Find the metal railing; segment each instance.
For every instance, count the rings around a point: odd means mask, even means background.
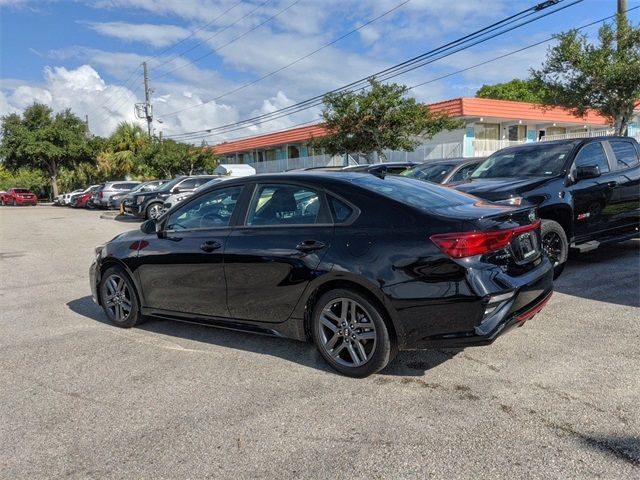
[[[566,133],[564,134],[548,135],[541,138],[540,141],[546,141],[559,140],[580,138],[584,138],[614,135],[614,129],[599,129],[595,130],[591,130],[584,130]]]
[[[275,173],[292,170],[332,166],[339,166],[354,165],[360,163],[352,156],[349,154],[346,165],[344,156],[334,156],[326,155],[317,155],[306,157],[290,158],[259,162],[247,163],[256,170],[256,173]]]

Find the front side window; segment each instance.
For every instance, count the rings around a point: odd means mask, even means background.
[[[601,142],[596,142],[585,145],[580,151],[576,157],[575,162],[575,167],[589,166],[593,166],[597,165],[599,168],[601,173],[609,172],[609,165],[603,148]]]
[[[181,190],[181,191],[194,189],[198,185],[199,185],[198,179],[194,178],[190,178],[192,179],[187,179],[177,185],[177,188]]]
[[[316,223],[320,209],[320,197],[318,193],[305,187],[290,185],[261,185],[254,196],[247,217],[247,225],[308,225]]]
[[[639,164],[638,153],[633,144],[627,141],[611,140],[609,143],[615,155],[617,163],[617,169],[627,169],[635,166]]]
[[[187,230],[206,228],[218,228],[228,226],[243,187],[237,186],[209,192],[196,198],[186,202],[168,217],[166,222],[165,229],[174,231]]]

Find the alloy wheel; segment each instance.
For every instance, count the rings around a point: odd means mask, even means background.
[[[151,205],[148,210],[148,217],[151,219],[155,219],[159,217],[162,211],[162,206],[158,203],[154,203],[156,204]]]
[[[105,293],[104,304],[110,315],[115,322],[123,322],[128,318],[132,311],[131,292],[124,279],[118,275],[114,274],[105,281]]]
[[[367,363],[375,353],[377,337],[375,325],[364,307],[355,300],[348,298],[337,298],[326,304],[320,315],[320,347],[339,364],[348,367],[359,367]]]
[[[562,256],[562,240],[557,232],[552,231],[545,234],[542,239],[542,247],[544,251],[551,260],[553,265],[555,266],[559,264],[559,260]]]

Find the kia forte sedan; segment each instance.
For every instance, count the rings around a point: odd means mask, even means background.
[[[132,327],[148,317],[171,319],[314,342],[329,365],[346,376],[363,377],[385,368],[398,350],[487,345],[501,334],[533,317],[552,296],[552,265],[540,249],[540,223],[532,207],[493,204],[445,187],[408,178],[341,172],[300,172],[231,179],[201,190],[157,219],[146,220],[139,231],[125,232],[98,249],[89,273],[93,297],[108,317],[118,327]]]

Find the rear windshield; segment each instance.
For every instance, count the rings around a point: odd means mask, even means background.
[[[531,177],[556,176],[560,174],[569,155],[575,143],[550,144],[538,143],[534,145],[503,150],[495,153],[488,158],[471,174],[471,178]]]
[[[14,191],[16,193],[29,193],[29,190],[27,189],[19,188],[15,188]]]
[[[446,176],[453,170],[456,165],[455,163],[435,163],[433,164],[422,165],[406,171],[401,174],[402,176],[439,183],[443,181]]]
[[[405,177],[391,176],[382,179],[372,175],[366,175],[353,181],[353,183],[367,189],[371,190],[400,202],[425,210],[448,207],[458,205],[475,203],[476,199],[461,192],[445,187]]]

